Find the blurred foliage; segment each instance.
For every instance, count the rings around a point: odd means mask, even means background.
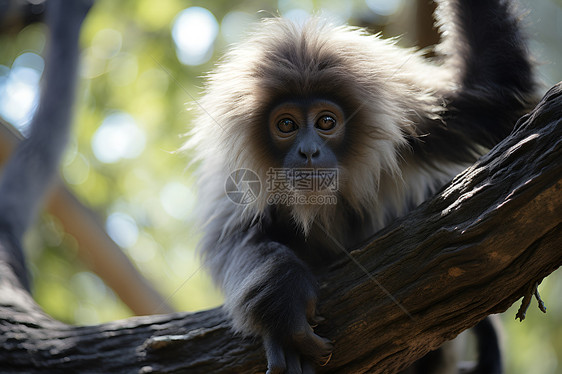
[[[204,74],[211,69],[228,44],[237,40],[254,20],[270,14],[288,14],[298,8],[310,12],[324,9],[350,23],[384,29],[384,35],[404,34],[405,44],[412,44],[415,38],[407,27],[412,0],[394,1],[395,13],[388,15],[378,14],[372,10],[385,1],[334,1],[250,0],[235,2],[223,0],[208,1],[152,0],[97,0],[83,27],[82,34],[83,52],[73,137],[62,168],[63,177],[77,195],[103,218],[114,217],[108,221],[108,230],[139,269],[178,310],[197,310],[219,305],[222,299],[201,267],[194,251],[199,235],[194,229],[192,206],[194,198],[192,168],[188,168],[189,154],[176,153],[184,141],[182,135],[188,131],[191,118],[187,108],[200,93]],[[107,286],[78,259],[75,239],[64,233],[56,218],[45,216],[25,239],[34,280],[34,296],[41,306],[54,317],[69,323],[88,324],[128,317],[130,312]],[[562,373],[562,279],[559,271],[547,279],[540,288],[550,313],[544,317],[532,304],[525,323],[513,321],[518,304],[505,313],[509,373]],[[562,79],[562,70],[557,62],[562,61],[562,9],[552,0],[526,1],[525,5],[531,10],[528,18],[533,50],[541,64],[540,74],[547,87]],[[171,31],[177,16],[184,8],[198,5],[211,11],[221,27],[208,62],[197,66],[186,66],[179,62]],[[46,38],[44,25],[34,23],[16,34],[0,34],[0,85],[5,82],[17,57],[27,52],[44,55]],[[130,134],[123,140],[135,150],[111,162],[103,162],[96,153],[93,140],[110,117],[117,114],[130,115],[136,135]]]

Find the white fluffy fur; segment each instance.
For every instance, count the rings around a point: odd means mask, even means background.
[[[341,64],[329,72],[337,78],[341,75],[353,80],[349,94],[357,98],[357,107],[368,120],[357,130],[363,134],[364,142],[356,145],[355,155],[349,165],[340,163],[340,173],[338,201],[347,204],[360,213],[372,215],[365,220],[373,222],[373,231],[386,223],[387,217],[405,212],[404,200],[413,199],[418,204],[426,197],[415,191],[424,191],[436,181],[432,171],[410,169],[398,154],[406,145],[405,135],[411,133],[414,122],[424,118],[435,118],[444,107],[435,91],[435,80],[448,73],[428,63],[416,52],[397,47],[394,43],[349,27],[334,27],[314,18],[303,24],[296,24],[284,19],[274,18],[262,22],[257,30],[245,41],[228,52],[215,71],[209,77],[205,93],[199,103],[200,109],[187,147],[196,149],[197,156],[202,160],[200,187],[205,219],[211,219],[216,210],[232,212],[231,220],[242,222],[258,218],[267,206],[265,188],[256,202],[245,206],[235,206],[224,197],[224,182],[229,174],[236,169],[245,168],[256,172],[264,185],[269,164],[255,134],[268,131],[268,123],[257,118],[269,98],[262,88],[276,83],[263,67],[277,64],[284,74],[316,74],[314,66],[294,67],[280,57],[278,61],[273,61],[270,51],[283,48],[287,43],[300,43],[304,61],[316,61],[335,52],[341,60]],[[296,205],[291,208],[295,219],[306,233],[315,219],[328,229],[342,204],[317,206]],[[380,190],[384,190],[384,201],[381,200]],[[309,76],[303,75],[303,85]],[[447,172],[440,180],[450,177]],[[405,187],[415,185],[414,191]],[[432,77],[431,87],[428,78]]]

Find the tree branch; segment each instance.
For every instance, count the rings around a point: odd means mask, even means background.
[[[42,85],[41,100],[31,123],[30,136],[20,143],[4,169],[0,184],[0,230],[6,230],[11,236],[10,241],[19,242],[36,214],[58,170],[58,164],[66,145],[71,123],[71,108],[74,101],[77,65],[79,52],[78,39],[82,22],[91,6],[91,0],[83,0],[68,2],[60,0],[50,0],[48,6],[47,23],[49,27],[50,43]],[[9,259],[18,270],[15,274],[19,276],[21,284],[28,287],[24,261],[22,252],[15,252]]]
[[[335,341],[335,350],[330,364],[321,370],[328,372],[392,372],[398,370],[492,313],[502,312],[523,296],[532,296],[536,284],[562,264],[562,118],[562,83],[554,87],[532,113],[521,119],[513,133],[473,166],[458,176],[432,199],[379,233],[366,244],[351,252],[352,260],[347,258],[332,267],[322,284],[319,310],[326,319],[317,329],[318,333]],[[174,372],[207,373],[259,372],[266,370],[261,341],[233,335],[221,310],[133,318],[95,326],[79,327],[65,325],[46,316],[20,286],[8,261],[10,254],[22,251],[11,238],[12,232],[1,231],[0,237],[0,370],[34,373],[47,369],[51,372],[169,373]],[[366,274],[354,262],[359,262],[370,274]]]

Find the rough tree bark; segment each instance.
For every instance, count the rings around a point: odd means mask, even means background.
[[[514,132],[473,166],[458,176],[433,198],[411,213],[385,229],[333,267],[322,284],[319,310],[326,319],[317,329],[318,333],[335,341],[335,350],[331,361],[322,371],[334,373],[393,372],[470,327],[489,314],[503,311],[523,296],[525,305],[541,280],[562,264],[562,83],[552,88],[534,111],[520,120]],[[93,326],[79,327],[66,325],[45,315],[21,286],[9,263],[9,256],[21,250],[9,230],[0,231],[0,371],[35,373],[47,370],[51,372],[158,373],[249,373],[265,371],[265,361],[260,341],[233,335],[220,308],[201,312],[139,317]]]

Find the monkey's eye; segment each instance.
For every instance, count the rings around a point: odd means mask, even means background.
[[[316,123],[316,127],[321,130],[327,131],[331,130],[335,127],[337,123],[334,117],[333,117],[329,115],[324,115],[318,119]]]
[[[290,133],[298,129],[298,127],[294,121],[288,118],[284,118],[286,119],[282,119],[277,123],[277,127],[280,132],[285,134]]]

